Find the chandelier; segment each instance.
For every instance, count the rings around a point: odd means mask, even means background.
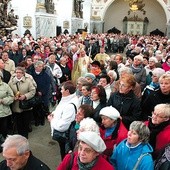
[[[138,11],[142,11],[145,16],[146,11],[143,9],[145,5],[143,1],[145,0],[124,0],[124,1],[129,3],[129,6],[130,10],[128,12],[129,15],[131,11],[133,12]]]
[[[138,6],[135,4],[133,4],[130,8],[131,11],[137,11],[138,10]]]

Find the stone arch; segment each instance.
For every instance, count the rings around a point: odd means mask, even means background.
[[[163,0],[154,0],[157,1],[160,5],[160,7],[161,5],[165,13],[167,22],[167,24],[170,19],[170,7],[168,4],[170,5],[170,1],[170,0],[168,0],[168,1],[167,6]],[[109,7],[115,0],[108,0],[105,4],[103,8],[103,11],[101,11],[101,17],[100,15],[102,22],[104,19],[104,17],[107,11],[107,10]],[[169,7],[169,10],[168,11],[168,7]]]

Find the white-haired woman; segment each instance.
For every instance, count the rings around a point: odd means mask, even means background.
[[[143,90],[146,84],[146,71],[144,67],[143,66],[143,57],[140,55],[138,55],[134,57],[134,59],[133,63],[130,68],[131,68],[132,71],[135,76],[135,78],[138,84],[139,82],[141,89],[142,90]]]
[[[156,68],[151,72],[153,73],[150,73],[152,77],[150,78],[152,79],[150,84],[146,86],[146,87],[143,92],[142,97],[142,101],[144,101],[148,96],[149,95],[154,92],[159,90],[160,88],[159,78],[166,72],[162,69],[160,68]]]
[[[151,116],[152,112],[153,112],[154,108],[157,104],[164,103],[170,103],[170,74],[165,73],[165,74],[162,75],[159,79],[160,89],[150,94],[145,100],[146,101],[143,101],[141,106],[142,108],[142,109],[143,118],[147,118],[143,120],[148,120],[148,116]]]
[[[107,74],[110,78],[110,87],[112,92],[115,92],[113,90],[115,83],[115,82],[117,78],[117,73],[113,70],[109,70]]]
[[[128,135],[127,139],[123,140],[114,150],[112,155],[110,161],[116,170],[123,170],[127,169],[132,170],[153,170],[153,160],[151,154],[153,150],[149,143],[148,142],[150,133],[149,129],[143,122],[139,121],[135,121],[131,123],[128,133]]]
[[[151,133],[149,142],[153,148],[154,149],[153,158],[156,159],[159,153],[166,145],[170,143],[170,104],[160,104],[156,105],[153,112],[152,111],[152,116],[150,120],[146,122],[149,128]]]

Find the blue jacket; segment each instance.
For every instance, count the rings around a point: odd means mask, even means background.
[[[150,144],[144,144],[142,143],[138,145],[135,147],[129,147],[131,146],[127,143],[127,139],[125,139],[115,148],[112,155],[110,159],[111,164],[114,166],[115,170],[133,170],[133,169],[139,158],[141,154],[149,153],[153,152],[153,150]],[[145,155],[141,160],[136,170],[152,170],[154,169],[154,165],[153,160],[151,154],[147,154],[149,155]]]

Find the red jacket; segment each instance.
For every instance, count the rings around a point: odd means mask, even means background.
[[[117,146],[120,142],[126,138],[127,138],[127,134],[128,132],[124,125],[123,124],[121,120],[120,126],[118,130],[118,135],[116,139],[113,139],[111,138],[112,136],[105,137],[105,135],[106,129],[100,128],[100,133],[101,137],[104,141],[106,145],[107,149],[102,153],[107,157],[110,157],[112,155],[113,149],[115,145]]]
[[[91,170],[102,170],[106,169],[107,170],[114,170],[113,166],[108,162],[100,155],[98,160],[95,165]],[[68,165],[70,162],[71,158],[70,154],[67,154],[64,159],[57,168],[56,170],[67,170]],[[77,162],[78,153],[74,153],[74,158],[73,163],[72,170],[79,170],[79,168]]]
[[[165,147],[166,145],[170,143],[170,125],[169,125],[163,129],[157,136],[156,138],[156,142],[155,151],[158,151]],[[146,121],[145,123],[148,127],[148,123],[150,122]]]

